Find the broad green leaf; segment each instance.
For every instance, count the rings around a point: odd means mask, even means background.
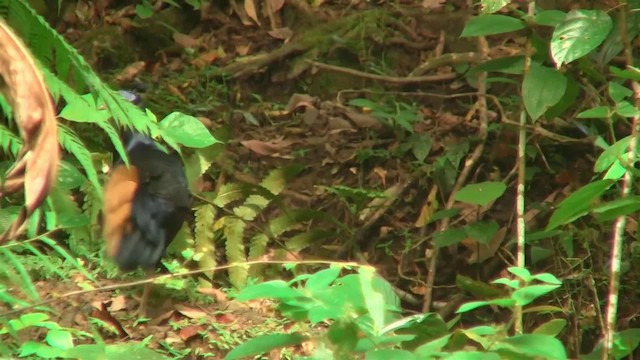
[[[352,352],[358,344],[358,335],[359,329],[356,323],[352,321],[337,321],[331,324],[327,332],[327,336],[333,345],[334,343],[341,351]]]
[[[432,146],[432,140],[429,134],[413,134],[408,140],[410,143],[412,152],[418,162],[423,162],[429,154],[431,150]]]
[[[291,346],[299,344],[306,340],[306,337],[297,333],[291,334],[271,334],[259,336],[250,340],[249,340],[230,351],[224,358],[226,360],[230,360],[239,359],[244,357],[257,355],[265,353],[271,350],[288,346]]]
[[[173,112],[159,122],[160,127],[165,131],[165,135],[171,138],[176,142],[185,146],[193,148],[205,148],[218,142],[201,122],[197,118],[178,112]]]
[[[640,340],[640,329],[636,328],[633,328],[613,333],[614,340],[612,350],[613,359],[622,359],[630,355],[638,347]],[[602,342],[599,341],[591,353],[579,357],[583,360],[597,360],[601,359],[602,351]]]
[[[596,199],[612,186],[615,182],[611,180],[598,180],[600,181],[595,181],[582,187],[571,194],[558,205],[553,213],[545,230],[548,231],[560,226],[571,222],[578,218],[587,214],[590,208],[592,201]]]
[[[418,347],[414,353],[420,357],[418,358],[424,359],[428,359],[432,358],[434,354],[438,353],[448,344],[450,337],[451,339],[452,334],[448,334],[436,339],[431,341]]]
[[[561,285],[548,285],[529,285],[519,289],[515,291],[511,296],[515,300],[517,305],[522,306],[526,305],[530,303],[536,299],[558,288]]]
[[[373,319],[373,332],[374,336],[380,336],[385,323],[385,303],[382,294],[374,290],[373,283],[375,272],[376,271],[368,267],[361,267],[358,272],[359,274],[360,285],[368,312],[368,315]]]
[[[549,284],[557,285],[561,285],[563,283],[553,275],[549,273],[542,273],[538,274],[532,275],[533,279]]]
[[[560,101],[564,95],[567,87],[567,78],[562,74],[554,69],[543,66],[537,63],[532,63],[523,81],[522,88],[522,94],[525,107],[531,118],[535,121],[549,109]]]
[[[532,22],[538,25],[555,27],[563,21],[566,17],[566,13],[562,11],[558,10],[542,10],[535,15]]]
[[[612,145],[605,149],[600,155],[596,161],[594,165],[594,172],[602,172],[610,168],[613,163],[619,160],[624,160],[628,149],[629,143],[631,137],[627,136],[619,140]]]
[[[615,112],[619,115],[623,117],[631,117],[635,116],[640,113],[633,104],[629,101],[624,100],[619,102],[618,102],[615,107]]]
[[[302,297],[302,293],[295,289],[290,288],[283,280],[274,280],[255,285],[249,286],[243,289],[237,294],[236,299],[240,301],[245,301],[254,299],[265,298],[282,300],[297,297]]]
[[[609,70],[611,74],[618,78],[631,80],[636,81],[640,81],[640,69],[632,66],[628,66],[624,69],[620,69],[614,66],[609,66]]]
[[[521,286],[519,281],[515,279],[500,278],[495,280],[494,280],[490,283],[495,284],[499,284],[507,286],[513,289],[517,289]]]
[[[340,273],[341,268],[336,266],[329,267],[331,268],[321,270],[310,276],[305,284],[305,289],[312,292],[317,291],[321,291],[327,288],[336,280]]]
[[[566,351],[562,343],[557,339],[551,336],[532,334],[524,334],[522,335],[518,335],[505,339],[497,341],[491,350],[504,349],[512,351],[519,354],[547,359],[551,359],[562,360],[567,359]]]
[[[391,359],[398,360],[413,360],[417,358],[410,352],[405,350],[393,349],[375,349],[377,350],[372,350],[365,353],[365,360],[387,360]]]
[[[510,0],[481,0],[482,9],[482,13],[486,14],[490,14],[495,12],[501,9],[505,6],[510,3]]]
[[[434,246],[439,247],[443,247],[458,243],[466,238],[466,233],[464,229],[456,228],[452,228],[443,231],[435,232],[433,240]]]
[[[493,220],[489,221],[478,221],[470,224],[464,227],[464,229],[468,237],[482,244],[488,244],[491,239],[492,239],[499,229],[499,225]]]
[[[511,56],[488,60],[472,68],[471,72],[475,73],[484,71],[489,72],[499,72],[509,74],[518,75],[522,73],[524,68],[524,57],[520,55]]]
[[[593,215],[600,221],[608,221],[616,218],[620,216],[627,216],[640,210],[640,196],[629,196],[631,197],[615,199],[609,202],[602,203],[593,208],[592,211]]]
[[[563,21],[556,27],[552,36],[550,47],[552,56],[558,69],[565,63],[569,63],[587,54],[598,47],[604,41],[611,29],[613,24],[610,16],[602,10],[572,10],[567,15]]]
[[[486,301],[479,301],[469,302],[461,305],[455,313],[462,313],[470,311],[483,306],[494,305],[505,307],[510,307],[514,305],[515,301],[510,298],[501,298],[497,299],[494,299]]]
[[[599,106],[580,112],[577,116],[577,118],[608,118],[610,115],[612,111],[608,106]]]
[[[445,360],[498,360],[502,358],[498,353],[492,352],[468,351],[457,351],[448,354],[440,359]]]
[[[466,24],[461,36],[462,37],[485,36],[505,33],[517,31],[525,28],[525,23],[521,20],[513,17],[502,15],[480,15],[470,19]]]
[[[45,341],[50,345],[55,348],[61,349],[63,350],[71,348],[74,346],[72,337],[71,333],[65,330],[50,330],[45,337]]]
[[[470,184],[461,189],[455,194],[454,199],[458,201],[480,206],[484,206],[495,200],[504,194],[507,186],[501,182],[484,182],[482,183]]]
[[[617,103],[618,102],[624,99],[633,95],[633,91],[628,88],[616,82],[611,81],[613,82],[609,82],[609,87],[608,92],[609,90],[609,95],[613,101]]]
[[[508,270],[508,271],[521,279],[526,283],[532,282],[532,278],[531,274],[528,269],[521,267],[510,267],[506,269]]]
[[[566,326],[567,320],[559,318],[553,319],[549,321],[542,324],[535,329],[531,332],[534,334],[551,336],[556,337]]]

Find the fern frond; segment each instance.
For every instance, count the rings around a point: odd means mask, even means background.
[[[269,241],[269,237],[267,235],[260,233],[253,235],[250,241],[249,252],[249,260],[257,260],[261,258],[266,254],[267,250],[267,246]],[[262,275],[265,265],[259,264],[250,267],[249,272],[249,276],[253,278],[261,279]]]
[[[18,154],[21,148],[23,143],[22,139],[5,126],[0,125],[0,146],[5,154],[11,155],[15,158]]]
[[[194,233],[195,237],[195,255],[200,269],[213,268],[216,264],[214,237],[214,222],[216,218],[216,210],[211,204],[205,204],[195,208],[195,229]]]
[[[14,285],[18,288],[33,301],[37,301],[39,297],[38,293],[28,273],[16,255],[5,248],[0,248],[0,254],[4,260],[3,265],[8,265],[13,270],[6,274],[9,275],[13,274],[16,275],[10,278]]]
[[[78,161],[83,168],[88,179],[94,187],[101,198],[101,186],[98,180],[97,172],[93,164],[90,152],[87,149],[75,133],[69,128],[61,124],[58,124],[58,135],[60,144],[62,148],[73,155]]]
[[[245,222],[240,219],[235,217],[228,216],[224,218],[224,226],[223,231],[225,238],[225,243],[226,255],[229,263],[246,263],[246,258],[244,240]],[[229,278],[231,283],[235,288],[240,289],[245,285],[248,275],[248,269],[244,266],[236,266],[229,268]]]

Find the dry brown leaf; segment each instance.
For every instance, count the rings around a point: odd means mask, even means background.
[[[109,310],[112,311],[118,311],[126,309],[126,300],[124,295],[118,295],[120,296],[116,296],[111,299],[111,305],[109,306]]]
[[[266,142],[258,140],[253,140],[241,141],[241,144],[250,150],[257,154],[265,156],[270,156],[281,153],[284,150],[288,149],[293,143],[293,141],[280,139]]]
[[[183,102],[188,103],[188,101],[186,98],[178,88],[174,86],[169,84],[168,86],[167,84],[167,90],[172,94],[180,98]]]
[[[346,111],[346,115],[357,127],[366,129],[370,128],[371,129],[377,129],[382,127],[382,124],[376,119],[372,116],[368,114],[362,113],[357,112],[350,109]]]
[[[200,44],[200,41],[188,35],[177,32],[173,33],[173,39],[175,43],[184,48],[198,48]]]
[[[189,318],[196,319],[206,318],[208,316],[207,313],[201,310],[193,308],[192,308],[179,304],[175,306],[176,311],[177,311],[181,314]]]
[[[469,248],[472,252],[467,259],[467,264],[472,264],[481,263],[490,258],[494,256],[504,241],[507,230],[507,227],[503,227],[498,230],[494,236],[489,242],[488,244],[480,244],[474,241],[467,239],[462,241],[462,244]]]
[[[24,185],[25,205],[14,222],[5,232],[0,241],[9,238],[15,238],[22,230],[25,219],[37,208],[47,195],[51,185],[55,182],[60,154],[58,143],[57,128],[54,107],[43,78],[27,48],[6,23],[0,20],[0,42],[3,48],[0,52],[0,74],[4,81],[3,94],[13,109],[20,132],[24,142],[17,161],[5,176],[5,182],[0,188],[0,197],[16,191]]]
[[[293,35],[293,33],[291,29],[287,27],[281,27],[283,28],[279,28],[269,31],[268,30],[268,34],[274,38],[281,40],[285,40],[285,42],[289,40]]]
[[[241,56],[246,56],[249,52],[250,48],[250,44],[246,44],[242,45],[236,45],[235,49],[236,49],[237,54]]]
[[[197,68],[201,68],[212,63],[219,57],[219,52],[216,48],[215,50],[210,50],[200,55],[195,59],[190,63],[195,66]]]
[[[224,305],[228,303],[228,299],[226,295],[222,290],[215,288],[198,288],[197,291],[202,294],[207,295],[213,298],[216,303]]]
[[[261,26],[261,24],[258,18],[256,7],[254,0],[244,0],[244,8],[246,13],[251,19],[255,21],[255,23]]]
[[[386,187],[386,180],[387,170],[384,169],[380,167],[376,166],[373,170],[373,173],[379,176],[381,180],[382,187]]]
[[[116,82],[121,83],[128,82],[132,80],[145,68],[146,64],[144,61],[139,61],[131,64],[126,67],[114,78]]]
[[[422,5],[424,8],[429,9],[436,9],[440,8],[445,4],[445,0],[423,0]]]
[[[286,107],[287,113],[294,112],[292,111],[296,110],[301,107],[315,107],[314,104],[316,102],[317,98],[307,94],[295,93],[291,95]]]
[[[203,330],[203,327],[198,325],[189,325],[185,327],[180,329],[179,333],[179,337],[185,342],[191,338],[199,334],[199,332]]]
[[[420,228],[426,226],[429,222],[436,211],[438,206],[437,198],[436,198],[438,187],[434,186],[431,190],[421,209],[420,213],[414,225],[416,228]]]

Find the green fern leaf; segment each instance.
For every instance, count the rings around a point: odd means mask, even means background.
[[[211,204],[205,204],[195,208],[195,254],[195,259],[198,263],[198,267],[201,269],[211,268],[216,266],[216,262],[214,236],[214,221],[216,218],[216,210]]]
[[[13,271],[9,273],[13,273],[17,276],[12,279],[13,284],[23,291],[32,301],[36,301],[39,299],[39,295],[27,271],[24,267],[17,256],[10,251],[4,248],[0,248],[0,254],[4,258],[3,262],[9,265]]]
[[[234,201],[237,201],[243,198],[244,194],[243,187],[241,184],[235,183],[224,183],[220,188],[216,197],[213,201],[215,205],[219,207],[223,207]]]
[[[16,158],[23,144],[22,139],[16,135],[10,130],[4,126],[0,124],[0,148],[2,148],[3,152],[12,156]]]
[[[75,133],[69,128],[61,124],[58,124],[58,135],[60,144],[62,148],[72,154],[78,161],[83,168],[88,179],[94,187],[101,198],[102,196],[101,186],[98,180],[97,172],[93,164],[90,152],[87,149]]]
[[[264,256],[267,252],[267,247],[269,240],[269,238],[266,234],[258,233],[253,236],[250,241],[249,254],[249,260],[258,260]],[[249,270],[249,276],[257,279],[261,280],[263,272],[265,265],[261,264],[257,264],[251,266]]]
[[[226,241],[225,243],[226,255],[229,263],[245,263],[246,259],[245,248],[243,239],[245,227],[245,222],[235,217],[228,216],[224,218],[223,233]],[[243,288],[246,282],[248,274],[248,270],[244,265],[231,267],[228,272],[231,284],[236,288],[239,289]]]

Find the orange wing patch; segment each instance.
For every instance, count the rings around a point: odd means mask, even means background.
[[[117,254],[122,236],[131,230],[130,216],[131,216],[132,203],[138,186],[138,173],[135,167],[128,168],[124,165],[120,165],[115,168],[104,189],[103,228],[103,235],[106,242],[106,249],[109,256],[113,257]]]

